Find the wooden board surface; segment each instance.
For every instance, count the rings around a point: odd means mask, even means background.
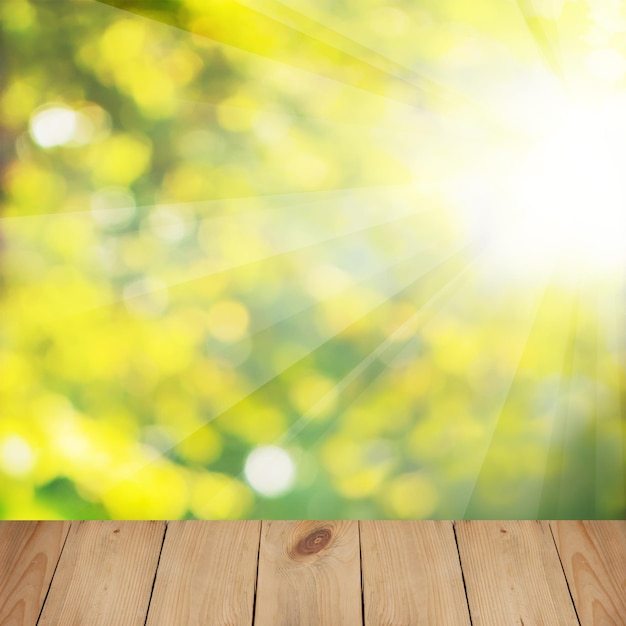
[[[35,626],[48,590],[70,527],[70,522],[0,522],[0,625]]]
[[[455,526],[461,563],[465,578],[468,600],[474,626],[579,626],[556,548],[547,522],[537,521],[508,521],[504,522],[460,521]]]
[[[111,626],[144,626],[165,529],[165,522],[131,522],[86,521],[73,523],[47,598],[39,626],[72,626],[76,625]]]
[[[116,522],[0,522],[0,626],[321,626],[579,626],[626,626],[626,522],[446,521],[242,521]]]
[[[187,626],[248,626],[252,624],[261,523],[257,521],[192,521],[188,522],[171,522],[168,526],[155,584],[147,622],[147,626],[171,626],[178,623]]]
[[[626,521],[597,522],[593,521],[558,521],[551,524],[552,529],[579,618],[582,626],[626,626]]]
[[[432,624],[439,626],[470,626],[470,621],[452,523],[448,521],[362,521],[360,525],[365,626],[412,625]]]
[[[319,626],[323,624],[334,625],[358,625],[362,623],[362,613],[358,521],[317,522],[313,521],[269,521],[262,524],[255,622],[256,626]]]

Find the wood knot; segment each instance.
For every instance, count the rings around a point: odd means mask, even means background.
[[[324,549],[329,543],[332,537],[332,534],[330,530],[326,528],[321,528],[311,533],[307,536],[299,541],[296,547],[296,553],[302,555],[308,555],[317,553]]]

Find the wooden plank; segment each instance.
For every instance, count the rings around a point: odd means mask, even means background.
[[[0,625],[32,626],[36,624],[70,527],[69,521],[28,522],[14,522],[2,521],[0,525]]]
[[[153,522],[85,521],[73,524],[48,595],[40,621],[41,626],[92,624],[100,626],[144,626],[145,620],[165,529],[165,522]]]
[[[169,523],[159,566],[147,622],[147,626],[171,626],[178,623],[188,626],[251,626],[252,622],[261,523],[257,521],[184,521]]]
[[[460,521],[455,526],[473,626],[578,626],[578,622],[548,523],[541,521]]]
[[[626,521],[558,521],[551,524],[563,566],[576,607],[581,625],[626,626]]]
[[[362,521],[360,527],[365,626],[414,625],[431,624],[439,626],[470,626],[469,614],[453,529],[451,521]]]
[[[255,622],[255,626],[318,626],[322,624],[337,625],[344,624],[357,625],[362,623],[362,612],[358,526],[357,521],[264,521],[262,526]]]

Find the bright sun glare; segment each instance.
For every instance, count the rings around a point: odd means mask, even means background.
[[[613,97],[594,104],[552,98],[540,93],[543,100],[534,104],[549,114],[556,111],[551,122],[528,141],[525,148],[512,156],[515,164],[496,191],[488,192],[492,210],[482,213],[480,228],[489,232],[497,262],[505,269],[521,273],[547,272],[553,267],[570,275],[590,271],[596,274],[607,275],[622,269],[626,260],[626,116],[626,97]]]

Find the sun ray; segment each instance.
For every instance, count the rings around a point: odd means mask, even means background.
[[[552,72],[563,79],[563,71],[560,48],[558,38],[557,23],[554,16],[545,16],[538,12],[533,0],[516,0],[518,6],[530,34],[539,51],[541,57],[546,67]]]
[[[254,312],[254,307],[251,307],[251,317],[249,331],[243,336],[241,340],[254,342],[256,336],[265,331],[269,331],[278,324],[311,313],[311,317],[317,307],[335,299],[348,292],[356,293],[360,290],[366,290],[380,284],[389,282],[389,277],[391,273],[409,264],[420,263],[428,259],[433,250],[447,249],[451,244],[451,239],[440,239],[430,243],[428,248],[421,249],[417,252],[413,249],[394,256],[390,262],[382,265],[373,259],[369,262],[372,267],[366,268],[363,261],[358,268],[359,274],[355,275],[352,271],[348,272],[338,287],[316,297],[311,302],[311,295],[302,296],[298,299],[291,299],[287,304],[258,319]],[[389,233],[380,236],[397,237],[407,226],[403,223],[389,223]],[[284,264],[283,254],[272,259],[279,265]],[[346,243],[342,242],[338,249],[345,258]],[[220,357],[220,351],[218,347],[211,355],[215,357]],[[341,267],[340,262],[332,267]]]
[[[249,24],[250,30],[284,31],[287,37],[297,37],[302,48],[307,50],[311,57],[299,56],[300,63],[294,65],[293,54],[280,51],[278,39],[270,54],[262,41],[241,35],[243,31],[229,29],[218,21],[223,17],[219,11],[199,16],[190,23],[184,23],[170,10],[157,10],[147,7],[136,0],[96,0],[101,4],[168,25],[172,27],[266,59],[286,64],[299,70],[341,83],[366,93],[418,109],[431,109],[435,102],[439,105],[438,114],[458,118],[461,111],[471,112],[471,116],[465,115],[464,121],[501,136],[503,132],[515,136],[514,129],[502,126],[497,120],[493,112],[489,113],[468,98],[446,89],[446,100],[454,96],[456,106],[445,113],[441,106],[442,102],[439,91],[445,89],[430,79],[420,78],[425,83],[419,86],[403,77],[389,73],[362,59],[292,28],[264,14],[234,0],[229,0],[228,20],[236,20],[243,24]],[[332,66],[327,62],[332,58]]]
[[[624,295],[622,299],[619,339],[621,348],[620,353],[620,370],[622,375],[619,381],[621,384],[619,395],[620,400],[617,424],[621,424],[621,434],[618,426],[617,430],[617,438],[621,437],[621,445],[616,453],[616,495],[621,496],[620,513],[622,518],[626,517],[626,384],[624,384],[626,369],[626,348],[625,313],[626,309],[623,302]]]
[[[471,482],[472,486],[457,494],[453,502],[448,503],[444,516],[462,519],[468,518],[468,510],[481,473],[486,462],[487,455],[496,435],[501,416],[508,401],[520,369],[520,365],[523,359],[539,317],[551,280],[549,276],[526,290],[525,298],[516,307],[520,320],[511,332],[509,339],[515,338],[515,348],[510,370],[500,376],[507,380],[497,390],[491,389],[489,402],[482,396],[475,398],[481,408],[475,412],[481,416],[486,432],[468,453],[464,461],[469,468],[468,475],[474,477]],[[507,283],[499,293],[494,292],[493,297],[504,303],[508,301],[507,293],[511,299],[519,294],[519,287],[515,287],[509,292],[511,285]],[[498,312],[496,317],[482,320],[484,326],[498,326],[501,316],[511,315],[505,308],[506,313]],[[471,405],[466,408],[471,413]],[[512,354],[509,348],[508,355]]]
[[[466,95],[446,86],[383,54],[330,27],[279,1],[267,0],[260,2],[250,2],[250,0],[237,0],[238,3],[278,21],[318,41],[350,55],[355,59],[366,62],[370,65],[378,68],[392,77],[399,78],[432,95],[435,103],[445,106],[464,106],[487,121],[484,116],[488,113],[484,108]]]
[[[480,319],[481,327],[493,326],[497,327],[505,320],[511,323],[509,306],[501,307],[513,298],[516,299],[516,319],[530,320],[529,327],[523,336],[519,350],[520,355],[515,362],[519,363],[534,324],[548,285],[547,281],[543,284],[529,290],[523,301],[516,297],[516,287],[512,288],[509,283],[489,286],[492,305],[488,310],[482,309],[479,314],[489,313],[488,317]],[[471,399],[464,404],[463,414],[466,418],[474,413],[486,421],[493,410],[499,416],[510,390],[511,382],[505,389],[495,391],[492,385],[488,399],[482,396],[475,399],[480,406],[474,412]],[[464,493],[448,485],[447,497],[443,497],[442,508],[437,515],[445,517],[462,518],[467,506]],[[481,458],[483,463],[489,445],[474,441],[472,450],[464,450],[463,463],[468,475],[478,475],[481,464],[474,459]],[[490,280],[484,275],[485,267],[478,269],[474,281],[472,281],[470,293],[466,294],[464,300],[474,302],[476,298],[476,290],[483,290]],[[454,422],[456,418],[450,417],[446,425],[441,424],[441,429],[451,433],[463,430],[463,424]],[[429,469],[436,475],[440,472],[430,461],[417,459],[416,464]],[[461,315],[461,319],[467,321],[474,311],[464,309],[462,314],[457,310],[455,315]],[[392,360],[406,359],[406,346],[400,349]],[[451,466],[451,461],[446,461],[445,455],[439,455],[437,463],[447,467]],[[458,450],[463,444],[459,441],[457,446],[448,451],[447,455],[458,457]],[[426,332],[431,322],[436,322],[436,318],[425,320],[421,327]],[[488,255],[487,246],[482,254]],[[484,345],[483,349],[487,352],[488,346]],[[481,450],[484,446],[485,450],[481,457]],[[412,420],[408,418],[407,423],[412,424]],[[472,493],[467,493],[468,500]],[[511,381],[516,377],[512,374]]]
[[[199,210],[206,209],[210,210],[228,207],[228,213],[246,212],[247,204],[253,205],[247,211],[262,210],[269,207],[274,208],[275,203],[279,206],[307,197],[315,197],[308,202],[315,202],[324,199],[328,196],[365,193],[371,193],[375,194],[390,189],[407,189],[416,188],[416,182],[407,182],[334,188],[300,191],[288,191],[265,193],[257,193],[249,195],[217,197],[206,199],[187,201],[180,201],[173,199],[171,201],[154,204],[149,204],[132,207],[121,207],[136,210],[139,214],[162,208],[168,208],[173,206]],[[38,218],[61,218],[71,216],[83,216],[94,219],[89,209],[84,210],[58,211],[44,213],[0,215],[0,224],[18,223],[22,221],[34,222]],[[103,208],[102,212],[119,210]],[[266,205],[259,207],[259,203]],[[232,205],[236,205],[234,211]]]
[[[624,308],[622,305],[621,314],[621,343],[620,364],[622,375],[621,379],[619,417],[619,423],[621,423],[621,433],[618,428],[618,437],[621,434],[621,444],[620,449],[616,456],[618,470],[616,474],[618,487],[616,491],[622,497],[620,509],[622,517],[626,517],[626,385],[624,385],[624,372],[626,372],[626,338],[624,328]]]
[[[401,220],[409,220],[416,216],[437,211],[438,207],[415,208],[410,202],[403,202],[394,197],[366,202],[353,198],[346,201],[326,201],[296,205],[291,205],[244,213],[205,218],[199,228],[202,246],[198,256],[185,262],[181,267],[171,261],[163,278],[158,273],[153,276],[159,279],[158,290],[202,279],[214,274],[308,247],[318,245],[349,235],[363,232]],[[251,234],[257,239],[264,232],[263,245],[239,251],[236,257],[225,257],[219,254],[221,243],[231,236],[242,238],[245,234]],[[112,296],[98,303],[88,303],[65,301],[61,310],[48,310],[48,315],[59,316],[80,314],[120,301],[121,296]],[[148,287],[140,291],[142,296],[156,290]],[[41,276],[37,275],[36,281],[41,281]],[[17,233],[11,238],[18,240]]]
[[[426,124],[430,123],[434,132],[440,132],[439,125],[440,115],[432,110],[421,112],[410,111],[410,115],[395,116],[375,122],[355,119],[346,115],[346,119],[339,119],[314,113],[304,114],[272,108],[269,104],[265,106],[246,107],[227,104],[219,100],[211,101],[207,99],[193,99],[189,97],[177,100],[182,104],[196,107],[202,107],[212,111],[227,110],[239,113],[252,111],[257,114],[261,114],[285,121],[292,122],[323,125],[346,131],[376,133],[392,136],[405,135],[408,131],[407,126],[418,132],[423,132]],[[456,123],[459,128],[463,128],[463,122],[452,119],[445,120],[451,124]]]
[[[560,376],[559,401],[551,423],[550,433],[547,439],[547,450],[545,468],[540,495],[538,513],[538,519],[551,519],[559,517],[559,504],[561,492],[567,429],[568,415],[572,376],[577,345],[580,311],[580,286],[573,296],[573,303],[568,322],[567,337]]]
[[[319,305],[332,300],[350,290],[363,289],[385,280],[392,271],[409,262],[416,262],[419,258],[428,254],[426,250],[417,251],[413,250],[396,256],[388,263],[371,268],[356,277],[352,272],[347,273],[345,280],[335,289],[330,290],[326,293],[315,297],[314,302],[310,301],[311,295],[301,296],[303,300],[292,299],[287,305],[267,316],[263,317],[261,321],[257,321],[253,314],[250,324],[250,331],[244,338],[253,338],[256,333],[271,328],[277,324],[305,311],[311,311]],[[450,241],[442,239],[435,242],[433,248],[442,249],[449,247]],[[403,229],[404,224],[392,224],[391,227],[399,230]],[[361,266],[360,271],[364,270]]]
[[[602,330],[599,346],[597,365],[597,407],[595,423],[596,459],[594,492],[596,517],[623,519],[626,514],[626,414],[624,398],[624,374],[626,370],[625,349],[623,293],[624,285],[623,279],[618,283],[610,286],[604,285],[598,298],[598,331]]]
[[[299,65],[294,65],[290,55],[290,66],[320,74],[320,67],[326,65],[325,58],[333,59],[333,65],[327,69],[334,73],[333,79],[386,98],[386,85],[387,81],[406,89],[407,84],[399,78],[331,46],[297,31],[253,9],[232,0],[228,3],[230,8],[229,18],[258,30],[260,22],[262,30],[282,31],[291,36],[297,35],[303,47],[309,46],[314,51],[316,58],[314,63],[306,59]],[[133,14],[233,47],[258,56],[284,62],[276,50],[273,55],[268,53],[265,48],[249,37],[239,37],[236,31],[220,28],[217,21],[221,16],[217,11],[212,14],[213,22],[197,19],[195,23],[186,24],[171,10],[155,10],[137,2],[128,2],[124,0],[96,0],[103,4]],[[415,91],[406,103],[415,106],[422,96],[421,91],[414,87],[410,90]],[[350,78],[350,70],[358,69],[367,73],[367,80]]]
[[[506,507],[506,516],[516,517],[538,507],[537,478],[526,470],[511,467],[505,480],[502,475],[504,461],[510,448],[524,445],[527,455],[535,455],[527,460],[536,468],[544,465],[538,460],[544,456],[545,430],[552,421],[560,399],[559,384],[569,329],[564,329],[562,317],[563,311],[570,312],[573,306],[571,295],[552,280],[548,283],[535,315],[509,388],[493,429],[493,433],[487,448],[464,514],[465,519],[483,518],[485,510],[493,510],[488,502],[500,501]],[[546,353],[543,343],[550,337],[550,350]],[[525,422],[532,419],[536,423],[529,429]],[[558,379],[553,378],[558,371]],[[493,511],[497,518],[499,512]]]
[[[392,360],[413,340],[414,334],[431,318],[446,299],[452,297],[462,282],[468,278],[468,273],[475,265],[481,253],[476,253],[470,261],[436,291],[407,319],[401,323],[380,343],[338,382],[331,390],[306,412],[296,420],[280,438],[275,441],[275,445],[285,445],[298,435],[325,405],[330,397],[344,393],[352,385],[355,389],[346,395],[350,398],[342,404],[342,410],[351,404],[382,375],[390,368],[389,363],[382,363],[376,368],[372,367],[381,354],[388,350],[393,343],[395,337],[399,337],[400,347],[395,349],[396,355]],[[366,376],[365,375],[370,368],[375,371]],[[412,337],[407,340],[402,338],[408,334]]]
[[[414,263],[407,263],[408,277],[379,298],[373,306],[369,305],[358,317],[353,317],[325,335],[315,339],[300,350],[299,354],[289,358],[288,362],[269,372],[252,388],[245,391],[245,395],[233,403],[216,408],[213,415],[204,417],[203,425],[187,433],[181,433],[171,447],[161,452],[158,456],[165,456],[174,451],[177,446],[201,432],[204,426],[216,420],[227,420],[238,412],[254,410],[246,405],[256,399],[256,394],[263,393],[272,395],[272,386],[297,368],[306,367],[307,360],[314,354],[333,349],[333,344],[343,335],[366,320],[384,314],[388,301],[401,295],[405,297],[413,291],[420,291],[427,285],[429,294],[440,285],[442,272],[446,277],[445,282],[449,281],[450,275],[454,276],[467,264],[466,257],[473,247],[464,246],[447,255],[442,259],[421,270],[416,277]],[[266,332],[257,333],[255,344],[264,345],[263,337],[258,337]],[[273,333],[279,332],[282,337],[290,331],[274,328]],[[374,339],[372,349],[379,343],[379,339]],[[421,300],[428,299],[431,295],[422,295]],[[361,349],[365,352],[369,348],[363,345]],[[123,479],[115,482],[121,484]],[[108,491],[115,487],[108,487]]]
[[[332,389],[305,412],[283,433],[273,442],[273,446],[286,446],[304,430],[331,397],[344,396],[340,406],[334,412],[343,411],[352,404],[384,374],[388,366],[374,367],[378,358],[388,349],[395,335],[402,337],[416,331],[433,316],[441,305],[451,298],[480,258],[481,252],[476,250],[466,264],[437,290],[428,297],[410,317],[402,322],[339,381],[335,385]],[[308,446],[309,453],[318,446],[325,433],[332,425],[331,420],[323,430],[316,434],[313,440]],[[242,470],[236,478],[243,479],[246,470]],[[404,344],[408,343],[405,339],[400,339]],[[219,492],[212,496],[219,497]]]
[[[599,285],[587,279],[580,289],[576,336],[574,340],[574,351],[568,387],[567,406],[563,413],[564,419],[562,449],[562,469],[559,479],[559,489],[557,511],[560,518],[593,519],[599,514],[595,507],[595,489],[597,460],[596,456],[597,442],[598,401],[599,397],[597,376],[599,359],[598,342],[600,329],[598,323],[598,307]]]
[[[410,258],[408,262],[402,262],[403,268],[396,268],[396,272],[404,268],[405,275],[400,279],[396,278],[397,283],[390,287],[386,293],[380,295],[370,304],[364,305],[364,310],[354,316],[349,316],[335,328],[331,329],[315,338],[311,344],[303,347],[298,356],[292,357],[276,372],[271,372],[263,383],[248,393],[235,407],[226,407],[211,419],[227,419],[227,413],[233,409],[242,410],[239,403],[245,403],[255,392],[273,382],[280,376],[285,375],[286,371],[299,366],[313,353],[322,350],[329,350],[332,346],[332,342],[366,320],[383,314],[389,301],[400,296],[405,297],[418,287],[422,287],[425,280],[431,291],[440,279],[439,273],[457,271],[457,265],[466,266],[465,256],[468,250],[468,246],[463,246],[428,264],[417,272],[415,270],[415,260]],[[299,326],[300,319],[289,320],[293,324],[294,332],[276,327],[256,334],[256,343],[263,345],[272,343],[271,338],[276,334],[283,336],[293,334]],[[260,334],[268,337],[270,341],[264,341]]]
[[[156,289],[149,288],[136,295],[142,297],[163,289],[169,289],[194,282],[201,281],[212,276],[261,262],[275,259],[279,257],[285,257],[294,252],[335,242],[357,234],[362,234],[366,231],[383,227],[387,225],[412,219],[416,215],[410,214],[387,218],[383,221],[353,229],[342,233],[332,233],[325,237],[309,241],[286,245],[278,250],[274,249],[271,254],[264,255],[259,258],[255,255],[250,258],[239,258],[236,262],[214,265],[207,267],[203,266],[196,272],[186,272],[179,277],[160,283]],[[121,299],[117,298],[102,305],[107,306],[118,303]],[[82,314],[87,311],[77,311]],[[93,310],[91,307],[88,311]]]
[[[598,500],[598,495],[601,491],[600,484],[600,464],[601,464],[599,423],[606,403],[602,397],[604,389],[604,380],[602,374],[608,355],[608,342],[606,338],[607,332],[607,327],[604,322],[602,305],[604,295],[602,290],[597,288],[594,311],[595,319],[595,333],[594,338],[595,358],[594,362],[595,370],[593,378],[594,382],[593,414],[590,431],[590,436],[593,442],[593,449],[590,454],[592,466],[590,470],[593,477],[593,483],[590,487],[592,519],[599,519],[602,508]]]

